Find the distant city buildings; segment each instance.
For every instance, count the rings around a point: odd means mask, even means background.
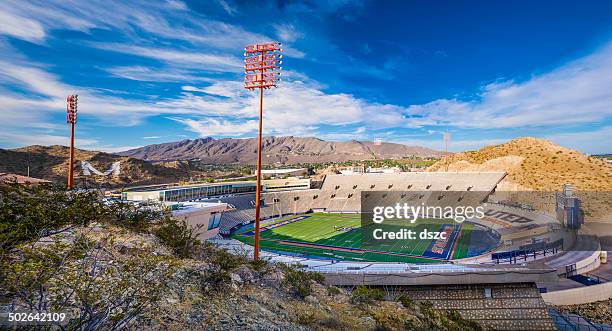
[[[262,179],[276,178],[293,177],[300,177],[308,175],[308,168],[290,168],[288,169],[261,169]]]
[[[357,174],[361,174],[365,173],[365,166],[361,165],[357,165],[359,166],[346,166],[338,167],[337,170],[342,174],[346,175]]]

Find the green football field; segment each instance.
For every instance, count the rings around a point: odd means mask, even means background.
[[[432,240],[389,240],[375,246],[362,246],[360,214],[309,213],[310,214],[289,216],[262,225],[260,245],[263,250],[290,253],[314,257],[320,257],[341,260],[385,262],[432,263],[441,262],[447,259],[459,259],[467,256],[472,224],[466,223],[459,226],[451,220],[418,220],[415,224],[409,225],[403,223],[402,227],[408,227],[418,233],[425,229],[432,231],[439,231],[442,226],[456,226],[456,233],[449,241],[447,249],[442,253],[443,257],[429,252],[433,246]],[[248,244],[253,244],[253,234],[251,228],[232,235],[233,238]]]

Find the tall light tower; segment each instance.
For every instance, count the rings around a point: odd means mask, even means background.
[[[70,146],[69,167],[67,189],[72,189],[74,185],[73,171],[74,155],[74,129],[77,118],[78,95],[74,94],[67,97],[67,105],[66,122],[70,125],[71,129],[70,138]]]
[[[450,133],[446,132],[444,134],[445,152],[445,158],[446,164],[445,171],[448,172],[449,163],[448,154],[448,145],[450,138]]]
[[[260,222],[261,192],[262,134],[263,96],[263,90],[277,86],[278,81],[280,81],[280,66],[282,57],[280,43],[272,42],[268,43],[249,45],[245,48],[245,72],[244,87],[249,90],[259,89],[260,98],[257,161],[256,194],[255,236],[254,241],[254,259],[259,260]]]

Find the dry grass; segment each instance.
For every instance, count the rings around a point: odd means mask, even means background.
[[[604,161],[588,156],[577,151],[556,145],[549,141],[528,137],[515,139],[500,145],[488,146],[476,151],[472,151],[455,154],[447,160],[442,160],[430,167],[427,171],[444,171],[448,162],[448,171],[504,171],[508,173],[505,185],[511,187],[513,183],[519,190],[526,189],[541,191],[558,191],[565,183],[572,183],[577,191],[612,191],[612,165]]]

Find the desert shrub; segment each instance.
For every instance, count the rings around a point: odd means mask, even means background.
[[[339,330],[346,329],[346,327],[342,321],[337,318],[333,316],[328,316],[320,321],[318,324],[324,328],[332,330]]]
[[[457,310],[435,310],[432,302],[427,301],[419,304],[420,311],[423,315],[422,321],[423,323],[423,327],[427,329],[435,329],[459,331],[468,330],[472,330],[476,331],[483,330],[482,326],[476,322],[463,318]]]
[[[214,247],[210,245],[203,245],[205,253],[202,255],[207,262],[209,262],[209,268],[201,280],[201,287],[204,292],[209,292],[213,290],[220,292],[223,292],[229,288],[227,285],[231,283],[231,272],[235,270],[242,265],[249,264],[248,260],[243,256],[232,254],[225,250]]]
[[[147,232],[150,228],[152,224],[165,218],[170,216],[168,211],[164,209],[158,204],[153,202],[135,205],[137,204],[121,201],[110,204],[108,207],[110,214],[109,222],[115,225],[126,228],[135,232]]]
[[[325,279],[324,275],[318,272],[308,272],[308,277],[312,280],[320,284],[324,284],[325,280]]]
[[[233,271],[241,265],[248,263],[247,259],[243,256],[232,254],[227,251],[223,249],[217,249],[215,253],[211,257],[209,261],[212,265],[217,267],[222,270],[229,271]]]
[[[375,330],[396,330],[400,327],[405,325],[405,321],[399,316],[395,312],[391,312],[383,310],[381,311],[376,311],[372,316],[376,323]]]
[[[265,274],[267,273],[271,270],[271,266],[268,260],[261,258],[260,258],[256,260],[251,260],[249,263],[252,269],[261,274]]]
[[[445,327],[450,330],[483,330],[482,326],[476,322],[466,319],[456,310],[444,311],[444,316],[448,322],[445,323]]]
[[[382,300],[384,297],[384,292],[378,289],[365,286],[361,285],[358,285],[351,294],[351,302],[358,304],[369,304],[377,300]]]
[[[183,220],[179,220],[169,217],[165,217],[157,224],[157,228],[154,230],[154,234],[167,246],[172,249],[175,254],[181,257],[189,257],[201,243],[197,238],[197,228],[192,227]]]
[[[284,275],[285,275],[284,284],[288,286],[292,292],[300,297],[304,298],[312,293],[311,281],[316,281],[318,282],[325,278],[319,273],[303,271],[295,267],[286,267]]]
[[[327,292],[328,296],[335,296],[341,293],[340,289],[334,286],[327,286]]]
[[[87,226],[90,222],[108,223],[138,232],[147,232],[152,224],[169,217],[169,212],[165,210],[155,203],[142,204],[138,205],[124,202],[105,202],[96,190],[82,190],[66,191],[64,187],[48,185],[29,186],[3,185],[0,189],[0,254],[21,244],[54,234],[66,231],[79,226]]]
[[[400,302],[405,308],[413,308],[415,304],[414,302],[407,294],[403,293],[396,298],[396,301]]]
[[[203,277],[201,277],[200,281],[200,285],[203,292],[208,293],[213,291],[218,292],[221,290],[225,290],[229,287],[226,285],[230,284],[231,280],[230,272],[224,270],[217,267],[213,267],[205,273]]]
[[[68,311],[69,324],[62,327],[50,326],[49,329],[86,330],[101,329],[123,329],[132,321],[153,307],[167,291],[165,285],[172,276],[178,265],[175,261],[166,257],[153,255],[151,251],[126,256],[109,263],[104,253],[113,248],[104,241],[93,241],[82,235],[71,241],[57,241],[33,248],[26,246],[11,254],[10,261],[4,268],[0,268],[0,290],[7,305],[11,311],[35,310],[40,311]]]
[[[317,320],[315,315],[314,312],[307,311],[305,312],[298,313],[297,320],[298,323],[302,325],[311,325],[315,324]]]
[[[109,210],[98,198],[96,192],[67,192],[62,188],[50,185],[26,186],[9,185],[0,187],[0,255],[9,251],[23,243],[32,241],[42,237],[61,232],[76,226],[84,226],[93,221],[103,221],[110,218]]]

